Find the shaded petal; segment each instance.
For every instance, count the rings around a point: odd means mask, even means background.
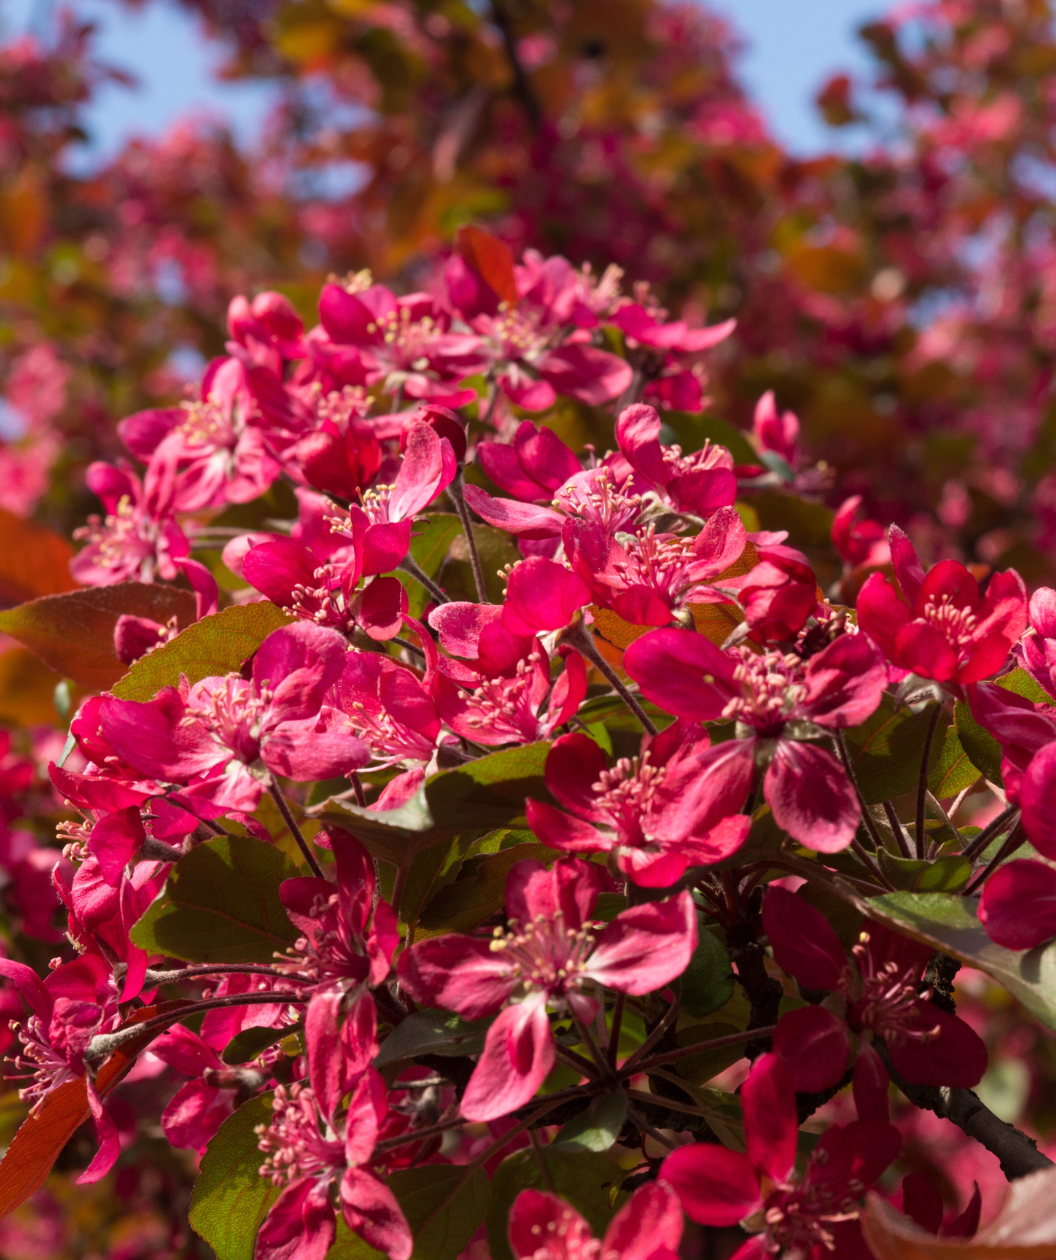
[[[605,1234],[602,1247],[602,1256],[616,1255],[621,1260],[656,1260],[659,1247],[676,1254],[682,1238],[684,1225],[681,1207],[673,1189],[662,1180],[644,1185],[637,1189],[612,1220]]]
[[[387,1255],[392,1260],[409,1260],[413,1247],[413,1241],[409,1225],[391,1190],[374,1176],[360,1168],[348,1168],[343,1176],[340,1185],[340,1196],[342,1211],[349,1228],[371,1246]]]
[[[747,1156],[714,1144],[694,1144],[676,1149],[664,1160],[659,1173],[660,1181],[671,1186],[677,1195],[684,1211],[694,1221],[703,1225],[726,1227],[735,1225],[762,1206],[758,1176]]]
[[[988,1055],[984,1042],[965,1021],[930,1002],[920,1001],[917,1006],[915,1023],[923,1030],[937,1027],[938,1035],[924,1042],[908,1037],[885,1037],[893,1064],[907,1080],[914,1083],[955,1088],[970,1088],[980,1081],[988,1065]],[[877,1028],[879,1034],[884,1035],[884,1028]]]
[[[851,1038],[847,1023],[822,1006],[807,1006],[788,1012],[781,1017],[773,1038],[774,1051],[788,1067],[796,1091],[817,1093],[835,1086],[842,1078],[847,1068],[851,1049]]]
[[[336,1233],[334,1212],[330,1205],[327,1183],[304,1178],[288,1185],[272,1206],[258,1232],[254,1248],[254,1260],[324,1260]]]
[[[579,1212],[554,1194],[526,1189],[517,1196],[509,1216],[508,1237],[515,1260],[577,1260],[587,1252],[594,1240],[592,1228]]]
[[[835,932],[820,912],[802,898],[780,887],[770,886],[765,893],[762,910],[762,921],[776,960],[782,969],[808,988],[837,991],[846,963],[844,951]]]
[[[738,691],[733,679],[734,662],[705,637],[692,631],[677,629],[660,629],[642,636],[629,645],[624,654],[624,669],[638,685],[644,697],[674,715],[700,721],[714,720],[720,716],[727,703]]]
[[[623,911],[598,934],[596,948],[587,960],[586,974],[606,986],[638,997],[669,984],[686,969],[697,943],[697,918],[692,898],[687,890],[672,898],[662,902],[652,902]]]
[[[401,956],[398,965],[399,982],[416,1002],[422,1005],[455,1011],[468,1019],[478,1019],[497,1012],[518,983],[510,974],[511,966],[500,954],[491,950],[489,941],[456,934],[449,934],[417,942]]]
[[[860,817],[860,807],[857,795],[843,768],[831,752],[814,744],[783,739],[777,742],[773,759],[764,779],[764,793],[778,825],[806,847],[822,853],[834,853],[845,849],[854,837]]]
[[[1012,950],[1031,949],[1056,936],[1056,868],[1037,860],[1017,859],[1000,867],[986,881],[978,910],[979,918],[993,942]]]
[[[794,1089],[790,1071],[776,1054],[764,1054],[757,1059],[741,1091],[747,1157],[754,1167],[778,1182],[787,1181],[794,1165],[798,1135],[798,1122]]]

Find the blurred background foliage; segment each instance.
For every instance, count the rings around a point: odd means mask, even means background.
[[[172,399],[222,345],[224,311],[232,295],[274,286],[291,296],[306,316],[324,277],[361,269],[410,290],[465,222],[485,223],[519,249],[531,246],[603,269],[611,262],[693,320],[739,319],[737,334],[712,357],[710,410],[744,427],[764,389],[801,415],[808,450],[832,469],[828,506],[861,492],[871,516],[908,526],[925,553],[1019,567],[1032,582],[1051,576],[1056,555],[1056,412],[1052,404],[1052,360],[1056,329],[1056,251],[1053,246],[1056,44],[1047,0],[932,0],[862,28],[875,71],[863,84],[839,75],[822,88],[817,104],[833,129],[854,124],[866,137],[855,155],[792,156],[781,147],[735,77],[735,39],[725,22],[698,5],[640,0],[187,0],[226,59],[225,75],[273,83],[279,100],[258,143],[240,147],[222,125],[183,123],[158,139],[133,141],[99,169],[77,174],[85,104],[116,72],[96,62],[90,26],[58,13],[41,39],[21,37],[0,48],[0,350],[5,388],[0,505],[67,527],[89,510],[78,477],[89,458],[113,452],[115,418]]]

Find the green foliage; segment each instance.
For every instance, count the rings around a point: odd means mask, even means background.
[[[893,856],[881,848],[877,856],[881,870],[895,888],[901,890],[925,892],[950,892],[958,890],[966,885],[972,873],[971,863],[960,855],[952,854],[931,860],[911,859]]]
[[[586,1110],[563,1126],[550,1144],[551,1150],[604,1152],[610,1149],[616,1142],[627,1118],[628,1104],[627,1095],[621,1087],[612,1092],[594,1099]]]
[[[1008,950],[992,942],[977,918],[975,900],[940,892],[913,893],[898,891],[859,903],[863,913],[987,973],[1002,985],[1048,1027],[1056,1029],[1056,941],[1026,952]]]
[[[198,845],[176,863],[161,894],[132,929],[132,940],[143,949],[174,958],[197,962],[268,963],[299,936],[288,918],[278,894],[281,882],[298,874],[292,862],[282,851],[254,838],[228,835]]]
[[[952,797],[973,784],[981,777],[981,772],[972,760],[960,739],[957,718],[947,729],[938,758],[933,764],[930,771],[928,786],[935,797],[940,800]]]
[[[223,1123],[206,1150],[192,1194],[189,1216],[190,1225],[214,1250],[218,1260],[252,1260],[256,1234],[267,1212],[280,1194],[280,1189],[261,1177],[259,1171],[262,1160],[255,1128],[270,1121],[272,1095],[264,1094],[249,1100]]]
[[[481,1053],[486,1032],[492,1020],[488,1019],[467,1021],[450,1012],[421,1009],[405,1017],[385,1039],[374,1061],[376,1067],[426,1054],[457,1056]]]
[[[178,685],[182,674],[192,684],[206,677],[239,671],[244,663],[271,633],[291,621],[274,605],[267,602],[229,607],[192,625],[171,641],[134,663],[127,674],[113,687],[113,694],[121,699],[143,701],[151,700],[162,687]]]
[[[432,1165],[395,1171],[387,1181],[407,1219],[414,1237],[412,1260],[457,1260],[484,1218],[489,1199],[489,1183],[485,1170],[478,1168],[467,1176],[467,1168],[460,1166]]]
[[[992,735],[975,721],[967,702],[959,701],[955,708],[955,722],[959,739],[971,761],[990,782],[1003,786],[1001,772],[1002,752],[1000,744]],[[1056,705],[1056,701],[1021,667],[995,680],[996,684],[1035,703]]]
[[[878,708],[865,723],[846,732],[845,738],[857,781],[864,801],[871,805],[892,799],[914,788],[919,780],[924,747],[933,713],[933,705],[927,705],[916,713],[905,707],[898,707],[890,696],[885,694]],[[944,746],[941,727],[932,744],[929,774],[934,767]]]
[[[724,1007],[733,994],[735,982],[728,954],[724,945],[717,935],[705,929],[700,932],[697,947],[686,970],[681,977],[681,1006],[686,1013],[696,1018],[703,1018]]]

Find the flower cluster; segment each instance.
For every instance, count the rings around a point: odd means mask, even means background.
[[[105,1176],[129,1143],[115,1090],[126,1073],[183,1076],[160,1110],[167,1139],[206,1158],[191,1220],[224,1260],[229,1222],[214,1189],[253,1167],[255,1260],[322,1260],[343,1230],[396,1260],[433,1245],[432,1221],[450,1211],[446,1257],[481,1255],[497,1227],[518,1260],[675,1256],[686,1216],[706,1229],[741,1228],[743,1258],[865,1255],[870,1193],[888,1197],[916,1107],[937,1108],[1020,1172],[1048,1163],[1026,1136],[963,1104],[988,1071],[988,1047],[958,1010],[950,982],[960,959],[1007,974],[1007,952],[1056,937],[1056,838],[1046,807],[1056,769],[1056,594],[945,559],[926,572],[905,532],[856,521],[853,498],[832,519],[832,549],[857,572],[857,609],[822,591],[813,560],[788,531],[760,527],[767,478],[703,436],[693,450],[673,443],[611,329],[664,352],[670,374],[732,330],[687,328],[557,258],[511,254],[479,231],[447,263],[436,291],[399,296],[362,275],[324,286],[314,329],[274,292],[231,304],[228,347],[185,406],[131,415],[119,429],[129,457],[89,473],[104,512],[85,525],[71,571],[81,586],[35,611],[33,634],[105,587],[112,683],[83,697],[49,769],[66,850],[50,872],[68,932],[46,981],[17,959],[0,959],[0,972],[30,1009],[9,1049],[35,1127],[81,1099],[99,1142],[83,1181]],[[555,410],[556,397],[612,411],[615,450],[581,454],[525,411]],[[760,460],[774,451],[810,485],[792,417],[763,398],[753,434]],[[936,1190],[915,1171],[900,1200],[910,1218],[934,1220]],[[480,1184],[490,1176],[519,1192],[486,1226]],[[597,1188],[555,1171],[578,1150],[596,1153]],[[588,1209],[603,1185],[610,1218],[599,1241]],[[0,1167],[0,1184],[25,1158],[17,1139]],[[1052,1021],[1051,995],[1039,984],[1032,1009]],[[1038,856],[1008,860],[1029,839]]]

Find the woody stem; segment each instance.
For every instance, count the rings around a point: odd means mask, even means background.
[[[986,881],[999,864],[1024,844],[1027,838],[1021,820],[1015,826],[990,862],[972,878],[962,891],[962,896],[970,896]]]
[[[489,603],[484,575],[473,532],[472,520],[463,495],[463,475],[460,467],[448,488],[449,493],[453,501],[463,529],[467,544],[471,566],[479,602],[483,604]]]
[[[450,602],[444,591],[434,582],[428,576],[413,559],[408,553],[397,567],[415,579],[430,595],[437,604],[445,604]]]
[[[271,779],[268,789],[286,825],[302,853],[309,867],[314,875],[319,878],[325,878],[323,872],[295,820],[282,794],[275,781]]]
[[[614,1069],[617,1061],[619,1041],[626,995],[622,992],[617,992],[613,1012],[611,1028],[608,1035],[607,1059],[610,1066]]]

